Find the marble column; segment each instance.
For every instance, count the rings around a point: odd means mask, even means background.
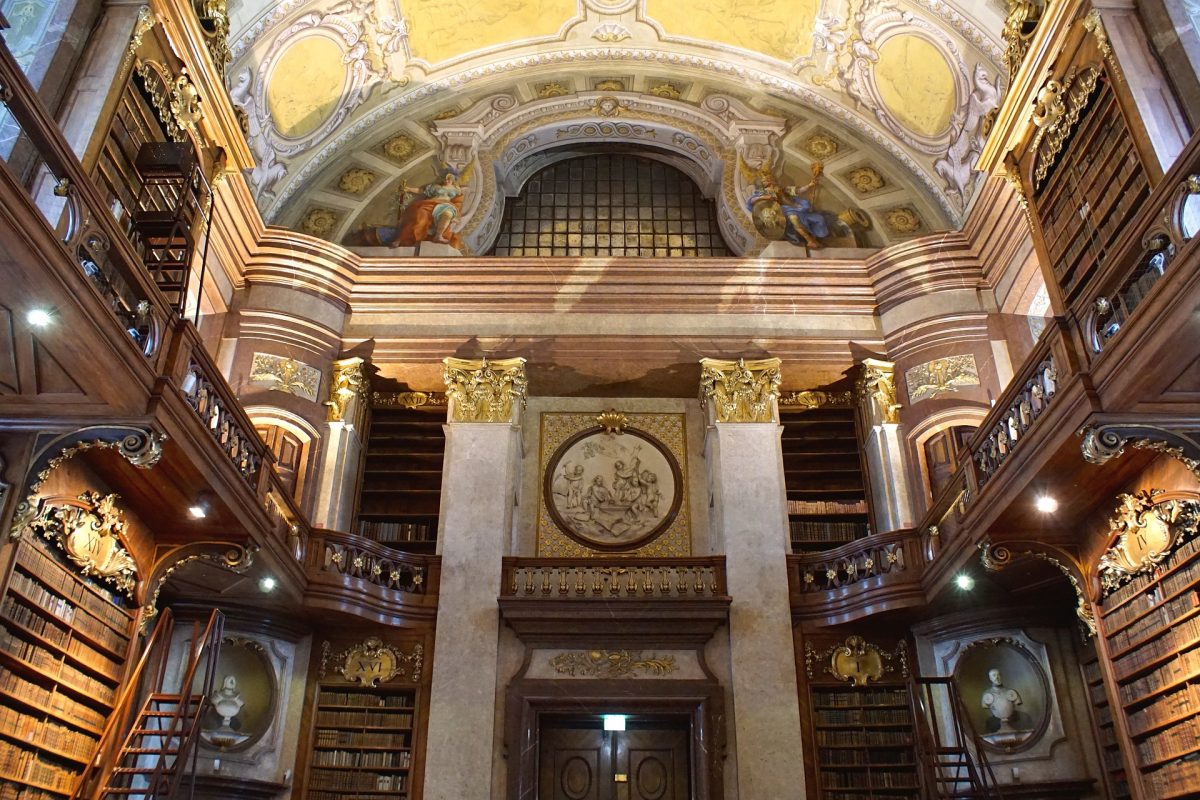
[[[789,543],[786,499],[777,400],[780,378],[778,358],[747,362],[702,359],[701,399],[709,419],[705,450],[713,501],[713,527],[715,540],[725,553],[728,591],[732,599],[729,635],[738,796],[742,798],[786,798],[806,796],[795,658],[786,567]]]
[[[905,445],[900,432],[899,419],[900,406],[897,402],[893,363],[869,357],[861,362],[862,371],[857,385],[863,446],[867,462],[870,496],[877,534],[914,526],[915,520]]]
[[[368,387],[363,370],[364,359],[357,357],[334,361],[330,382],[330,399],[324,402],[328,409],[328,420],[321,453],[313,521],[314,526],[348,532],[354,507],[354,493],[358,485],[361,468],[362,442],[360,432],[365,418]]]
[[[441,556],[441,585],[435,637],[424,788],[425,800],[491,800],[499,627],[498,599],[501,588],[501,563],[509,536],[519,476],[520,439],[519,418],[525,395],[524,359],[482,360],[445,359],[445,374],[449,406],[441,496],[438,550]]]

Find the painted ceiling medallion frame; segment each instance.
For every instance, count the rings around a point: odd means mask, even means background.
[[[650,434],[631,426],[627,421],[618,432],[602,424],[579,431],[562,443],[547,462],[543,477],[543,505],[556,526],[567,536],[589,549],[605,552],[626,552],[638,549],[654,541],[669,529],[677,517],[685,495],[682,470],[670,449]],[[632,437],[641,441],[633,446],[636,453],[644,442],[651,448],[648,454],[653,459],[656,453],[666,464],[673,482],[671,497],[663,497],[669,504],[654,526],[619,542],[608,542],[589,532],[577,518],[581,513],[568,517],[556,501],[557,485],[564,474],[573,477],[582,507],[596,506],[594,514],[605,513],[610,506],[624,508],[623,517],[612,524],[632,524],[627,521],[638,515],[638,503],[617,502],[622,488],[617,486],[618,481],[646,482],[648,469],[638,474],[638,461],[628,466],[617,460],[612,486],[597,485],[596,490],[610,497],[606,501],[601,497],[592,502],[587,494],[604,475],[587,475],[591,480],[584,480],[584,464],[572,464],[572,458],[610,442],[618,441],[624,437]],[[654,485],[661,486],[661,479],[653,472]]]

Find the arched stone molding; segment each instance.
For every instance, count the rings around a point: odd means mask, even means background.
[[[548,154],[566,145],[605,143],[631,144],[670,155],[673,164],[687,164],[686,171],[717,204],[718,221],[730,247],[740,255],[756,242],[757,234],[743,208],[756,169],[775,167],[781,156],[778,143],[786,129],[786,120],[759,113],[737,99],[713,94],[698,106],[645,94],[589,91],[522,104],[511,94],[498,95],[453,118],[433,123],[444,162],[465,176],[473,172],[477,179],[469,183],[459,223],[460,233],[473,253],[485,251],[498,231],[504,194],[515,194],[533,171],[550,163]]]

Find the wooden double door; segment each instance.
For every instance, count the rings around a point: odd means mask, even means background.
[[[598,722],[561,720],[546,720],[540,731],[538,800],[690,800],[690,732],[687,726],[660,722],[634,722],[624,731],[604,731]]]

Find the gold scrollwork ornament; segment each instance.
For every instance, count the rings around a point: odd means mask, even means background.
[[[120,592],[132,598],[137,581],[136,562],[122,544],[120,537],[125,533],[125,525],[115,504],[118,498],[115,494],[102,495],[98,492],[86,491],[78,496],[78,502],[69,501],[61,504],[44,504],[34,518],[27,523],[29,530],[58,545],[83,575],[95,577],[114,586]]]
[[[1154,569],[1165,560],[1181,537],[1196,534],[1200,504],[1172,500],[1161,502],[1156,499],[1163,491],[1152,490],[1119,495],[1117,513],[1110,521],[1110,532],[1118,534],[1115,543],[1101,558],[1099,564],[1102,585],[1109,590],[1115,589],[1134,575]]]
[[[415,644],[411,653],[406,654],[389,645],[385,644],[378,637],[369,637],[361,643],[336,654],[331,653],[330,642],[322,643],[321,677],[325,674],[331,662],[334,662],[335,671],[349,682],[358,682],[364,686],[377,686],[390,681],[397,676],[404,678],[405,666],[411,666],[410,680],[415,683],[420,681],[423,663],[423,644]]]

